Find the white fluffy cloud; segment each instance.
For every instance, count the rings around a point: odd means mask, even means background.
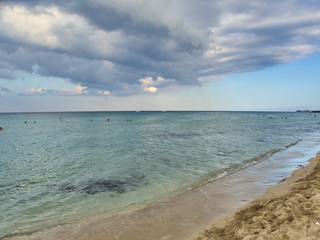
[[[59,46],[60,44],[56,36],[51,32],[51,28],[54,22],[57,17],[55,17],[59,12],[57,8],[49,9],[43,8],[41,12],[36,13],[31,11],[27,8],[21,5],[11,6],[13,7],[5,6],[1,8],[1,27],[7,36],[22,42],[34,44],[38,44],[41,46],[46,46],[50,48],[54,48]]]
[[[1,9],[0,21],[0,25],[6,35],[11,38],[21,43],[38,46],[45,47],[51,50],[60,50],[68,52],[70,54],[79,55],[81,49],[85,51],[93,58],[103,58],[114,53],[114,49],[112,45],[112,41],[116,41],[119,37],[119,32],[106,32],[89,24],[87,20],[79,15],[66,13],[61,10],[57,7],[52,7],[38,6],[32,9],[19,5],[16,6],[6,6]],[[90,47],[88,49],[88,43],[90,43]]]
[[[41,94],[39,95],[44,94],[46,93],[46,91],[40,88],[36,89],[33,88],[31,89],[26,90],[23,94],[25,95],[29,95],[38,94],[36,95]]]
[[[101,95],[105,95],[106,96],[111,94],[111,92],[106,90],[104,91],[98,90],[98,94]]]
[[[155,82],[154,82],[152,77],[145,77],[147,78],[143,78],[139,80],[141,82],[142,86],[149,86],[155,84]]]
[[[144,92],[146,92],[153,93],[153,94],[157,93],[158,89],[156,87],[150,86],[152,87],[145,87],[143,88]]]
[[[152,93],[155,94],[158,92],[159,88],[159,87],[164,88],[170,85],[173,85],[175,81],[176,80],[168,79],[164,79],[163,77],[159,76],[158,76],[156,80],[152,80],[154,79],[151,77],[149,77],[141,78],[139,81],[144,92]],[[156,86],[158,87],[155,87]]]

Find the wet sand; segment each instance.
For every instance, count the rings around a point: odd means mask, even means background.
[[[272,233],[281,228],[284,221],[290,221],[292,217],[285,215],[280,215],[281,219],[273,224],[268,225],[268,219],[272,220],[275,216],[271,215],[264,220],[264,215],[256,215],[260,218],[254,218],[256,212],[261,211],[265,214],[281,205],[290,212],[292,207],[301,208],[297,204],[303,203],[306,197],[300,192],[308,191],[309,185],[293,185],[297,187],[292,188],[294,179],[279,183],[281,194],[285,189],[288,194],[294,191],[297,196],[297,201],[283,204],[283,200],[278,196],[279,191],[271,189],[265,197],[257,201],[265,201],[260,203],[256,201],[236,214],[234,219],[230,220],[224,228],[218,228],[214,227],[199,236],[199,232],[203,232],[211,226],[213,222],[217,225],[226,222],[218,219],[234,214],[238,208],[242,207],[263,194],[267,188],[276,185],[302,164],[307,165],[305,156],[294,158],[301,153],[294,152],[286,152],[283,156],[279,153],[265,161],[229,175],[221,179],[178,195],[169,199],[136,210],[110,217],[103,215],[97,216],[27,234],[4,237],[4,239],[85,239],[98,240],[102,239],[145,240],[214,239],[242,239],[247,236],[251,239],[266,239],[264,238],[256,238],[256,233],[260,233],[253,224],[257,225]],[[315,222],[320,220],[311,212],[315,207],[310,209],[308,204],[305,210],[310,214],[305,218],[301,219],[297,228],[315,232],[318,226]],[[228,231],[229,226],[237,223],[231,221],[237,221],[240,226],[244,221],[249,224],[247,230],[235,230],[236,234],[240,234],[239,238],[228,235],[224,238],[218,238]],[[302,176],[311,171],[319,158],[319,157],[306,167],[295,172],[293,176]],[[320,206],[320,195],[310,196],[310,202],[319,199],[318,206]],[[274,206],[270,196],[278,199],[279,203]],[[310,218],[310,224],[306,222]],[[276,237],[274,239],[286,239]],[[298,216],[294,215],[294,219]]]
[[[309,165],[303,169],[297,170],[287,179],[279,185],[271,188],[262,196],[240,210],[232,217],[216,221],[211,228],[207,230],[198,237],[197,240],[204,240],[223,239],[227,240],[234,239],[242,239],[246,240],[255,239],[320,239],[320,154],[318,153],[316,158],[311,159]]]

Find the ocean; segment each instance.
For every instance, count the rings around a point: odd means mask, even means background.
[[[270,112],[69,112],[61,113],[0,113],[0,178],[0,238],[9,235],[34,231],[100,214],[112,216],[124,212],[134,210],[193,189],[212,181],[218,181],[225,176],[262,161],[267,162],[270,157],[281,152],[283,157],[287,151],[305,151],[309,149],[312,155],[320,150],[320,113]]]

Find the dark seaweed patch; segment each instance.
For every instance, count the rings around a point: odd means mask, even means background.
[[[91,195],[105,192],[122,193],[134,190],[134,189],[144,186],[142,185],[147,185],[147,183],[144,176],[136,176],[134,177],[129,178],[122,180],[113,179],[95,180],[89,180],[80,184],[76,185],[72,184],[64,184],[59,187],[59,190],[65,192],[77,192],[89,194]]]
[[[73,192],[78,191],[76,187],[77,186],[75,186],[68,184],[64,184],[60,186],[59,190],[66,192]]]
[[[193,132],[184,132],[186,133],[180,132],[182,133],[168,133],[158,134],[157,137],[162,138],[168,139],[172,138],[179,139],[187,139],[195,137],[200,137],[206,135],[206,134],[197,133]]]
[[[92,181],[88,183],[89,184],[82,189],[81,188],[82,191],[88,194],[96,194],[102,192],[106,192],[110,191],[111,192],[115,192],[122,193],[126,191],[126,182],[115,180],[99,180],[97,181]]]

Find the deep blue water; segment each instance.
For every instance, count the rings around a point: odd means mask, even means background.
[[[312,146],[317,146],[314,139],[320,134],[320,114],[301,113],[223,112],[84,112],[80,113],[56,113],[0,114],[0,150],[0,237],[9,234],[30,231],[101,213],[113,215],[129,207],[142,206],[179,193],[260,161],[267,161],[269,156],[277,152],[296,147],[299,142]]]

